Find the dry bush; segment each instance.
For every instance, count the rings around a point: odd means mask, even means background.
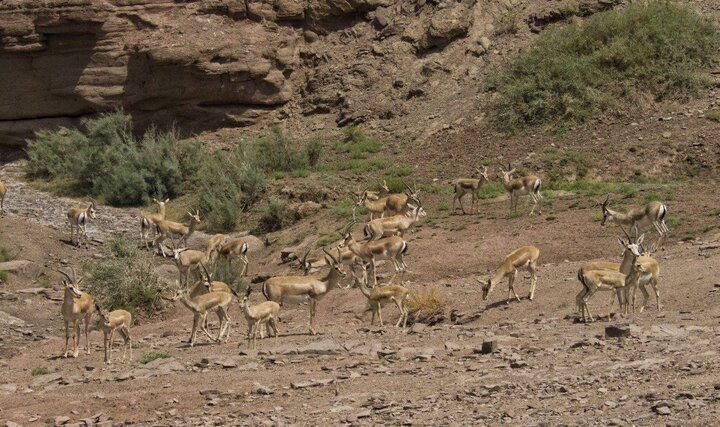
[[[437,291],[437,288],[433,287],[428,290],[412,293],[407,303],[407,307],[409,311],[409,320],[413,323],[419,322],[429,324],[438,323],[444,319],[447,306],[447,300],[445,296]]]

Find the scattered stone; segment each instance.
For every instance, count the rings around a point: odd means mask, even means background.
[[[345,351],[344,347],[332,340],[322,340],[324,341],[314,342],[303,347],[298,348],[297,353],[300,354],[308,354],[327,355],[344,353]]]
[[[60,426],[65,424],[69,422],[70,421],[70,417],[66,416],[58,416],[54,418],[55,426]]]
[[[662,135],[663,138],[667,139],[671,137],[672,136],[671,132],[663,132]]]
[[[415,323],[409,328],[408,333],[411,334],[422,334],[426,330],[427,326],[426,324],[417,322],[418,323]]]
[[[237,362],[231,359],[220,359],[222,360],[217,360],[214,362],[216,365],[220,365],[220,366],[225,369],[234,368],[238,367]]]
[[[359,419],[363,418],[367,418],[371,416],[371,411],[369,410],[363,410],[355,415],[356,418]]]
[[[62,375],[58,373],[48,373],[50,374],[41,375],[36,377],[30,382],[29,387],[35,389],[41,388],[49,385],[53,383],[59,383],[62,379]]]
[[[262,385],[256,382],[254,384],[254,393],[262,395],[271,395],[275,393],[276,392],[272,389],[268,387]]]
[[[476,349],[472,352],[482,354],[490,354],[496,352],[498,349],[498,344],[497,340],[493,340],[489,341],[484,341],[480,349]]]
[[[659,415],[661,415],[666,416],[671,414],[671,409],[666,405],[657,405],[653,407],[653,410]]]
[[[605,336],[612,338],[623,338],[631,336],[631,330],[629,325],[611,325],[605,327]]]
[[[26,278],[33,280],[37,279],[42,273],[42,266],[32,261],[24,260],[14,260],[0,263],[0,271],[4,271]]]

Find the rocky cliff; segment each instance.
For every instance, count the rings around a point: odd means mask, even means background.
[[[274,119],[300,118],[311,127],[371,121],[388,132],[422,122],[427,115],[445,115],[449,104],[457,108],[438,129],[416,127],[413,137],[422,138],[480,113],[473,98],[482,97],[478,78],[503,60],[548,23],[607,8],[620,2],[615,0],[572,1],[470,0],[433,2],[385,0],[174,0],[9,0],[0,4],[0,127],[0,145],[19,144],[35,129],[76,123],[82,117],[120,107],[133,114],[140,128],[152,122],[164,126],[174,124],[185,133],[230,126],[246,126]]]

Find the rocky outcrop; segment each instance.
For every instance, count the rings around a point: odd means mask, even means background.
[[[33,129],[71,124],[79,118],[120,107],[131,113],[141,128],[151,122],[163,125],[176,124],[181,131],[193,131],[222,126],[241,126],[254,123],[269,111],[288,102],[293,94],[293,76],[299,56],[300,31],[277,23],[306,20],[309,27],[335,15],[367,11],[379,4],[378,0],[330,1],[304,1],[284,0],[260,1],[212,0],[196,2],[177,2],[170,0],[52,0],[48,1],[16,0],[0,4],[0,122],[0,145],[21,144]]]

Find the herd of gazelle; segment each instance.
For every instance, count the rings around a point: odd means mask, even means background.
[[[229,340],[231,319],[227,313],[235,296],[248,323],[248,346],[254,346],[259,326],[262,339],[265,329],[277,338],[277,321],[280,308],[284,303],[307,302],[310,311],[309,328],[311,334],[317,334],[315,319],[318,302],[347,276],[346,267],[350,269],[356,286],[367,299],[374,325],[376,315],[383,326],[381,307],[392,301],[401,313],[396,326],[406,327],[408,312],[405,305],[410,293],[405,286],[391,284],[395,277],[408,269],[403,258],[409,248],[403,234],[426,215],[415,187],[406,186],[408,192],[392,194],[384,181],[382,188],[385,194],[368,190],[355,194],[356,205],[368,209],[370,219],[363,228],[364,238],[357,242],[351,232],[356,219],[344,229],[342,242],[331,251],[324,249],[324,256],[308,260],[309,250],[299,261],[305,275],[274,276],[263,283],[262,292],[267,301],[253,306],[249,304],[250,289],[241,297],[226,283],[213,280],[205,265],[214,266],[220,256],[225,257],[232,266],[233,259],[242,262],[240,276],[246,275],[248,268],[248,243],[241,239],[228,240],[223,234],[212,235],[205,251],[187,249],[187,241],[201,221],[199,211],[189,213],[188,225],[165,220],[167,200],[152,199],[158,206],[158,213],[141,212],[141,242],[149,250],[151,245],[166,256],[163,240],[170,238],[179,275],[176,294],[169,300],[182,302],[193,314],[193,324],[189,344],[194,345],[198,329],[213,341]],[[605,261],[589,262],[581,266],[577,277],[583,287],[576,297],[576,309],[585,321],[594,321],[588,306],[589,299],[599,290],[615,291],[609,310],[617,297],[622,316],[628,313],[631,300],[634,313],[636,292],[639,287],[644,297],[640,312],[647,306],[649,295],[646,286],[651,285],[657,298],[657,310],[661,309],[658,285],[659,265],[642,246],[645,234],[633,239],[623,226],[629,227],[637,236],[642,228],[652,225],[660,235],[652,251],[661,245],[669,231],[664,221],[668,211],[666,204],[655,202],[625,212],[609,209],[609,196],[601,205],[603,226],[609,221],[620,226],[627,239],[618,239],[624,250],[621,263]],[[120,335],[132,358],[130,331],[133,316],[125,310],[107,311],[94,302],[92,297],[78,288],[83,279],[77,280],[74,269],[71,276],[62,271],[65,292],[61,310],[66,330],[65,358],[70,350],[68,341],[73,340],[73,357],[79,354],[81,322],[85,324],[86,350],[89,354],[88,331],[92,315],[98,312],[104,337],[105,362],[110,364],[115,331]],[[508,280],[508,304],[513,298],[521,300],[513,288],[519,269],[527,269],[530,274],[529,300],[533,300],[537,281],[536,270],[540,250],[533,246],[522,246],[508,255],[486,282],[481,280],[483,301],[504,278]],[[509,196],[511,210],[516,210],[519,197],[530,194],[533,204],[530,215],[542,209],[541,178],[531,175],[512,179],[515,169],[508,165],[507,169],[501,167],[502,183]],[[471,213],[475,210],[477,194],[481,187],[490,180],[487,167],[474,169],[479,178],[458,178],[454,182],[453,212],[457,201],[464,215],[463,196],[471,194]],[[97,215],[97,202],[91,198],[88,207],[71,207],[66,215],[71,229],[71,241],[79,245],[82,237],[87,242],[87,223]],[[396,272],[385,286],[378,286],[375,262],[380,260],[391,260]],[[215,310],[220,322],[217,338],[207,330],[207,313]],[[0,215],[4,215],[5,184],[0,181]],[[200,271],[200,279],[190,286],[190,273]],[[319,276],[309,274],[329,265],[327,274]],[[369,287],[371,274],[374,287]],[[362,274],[355,274],[359,265]]]

